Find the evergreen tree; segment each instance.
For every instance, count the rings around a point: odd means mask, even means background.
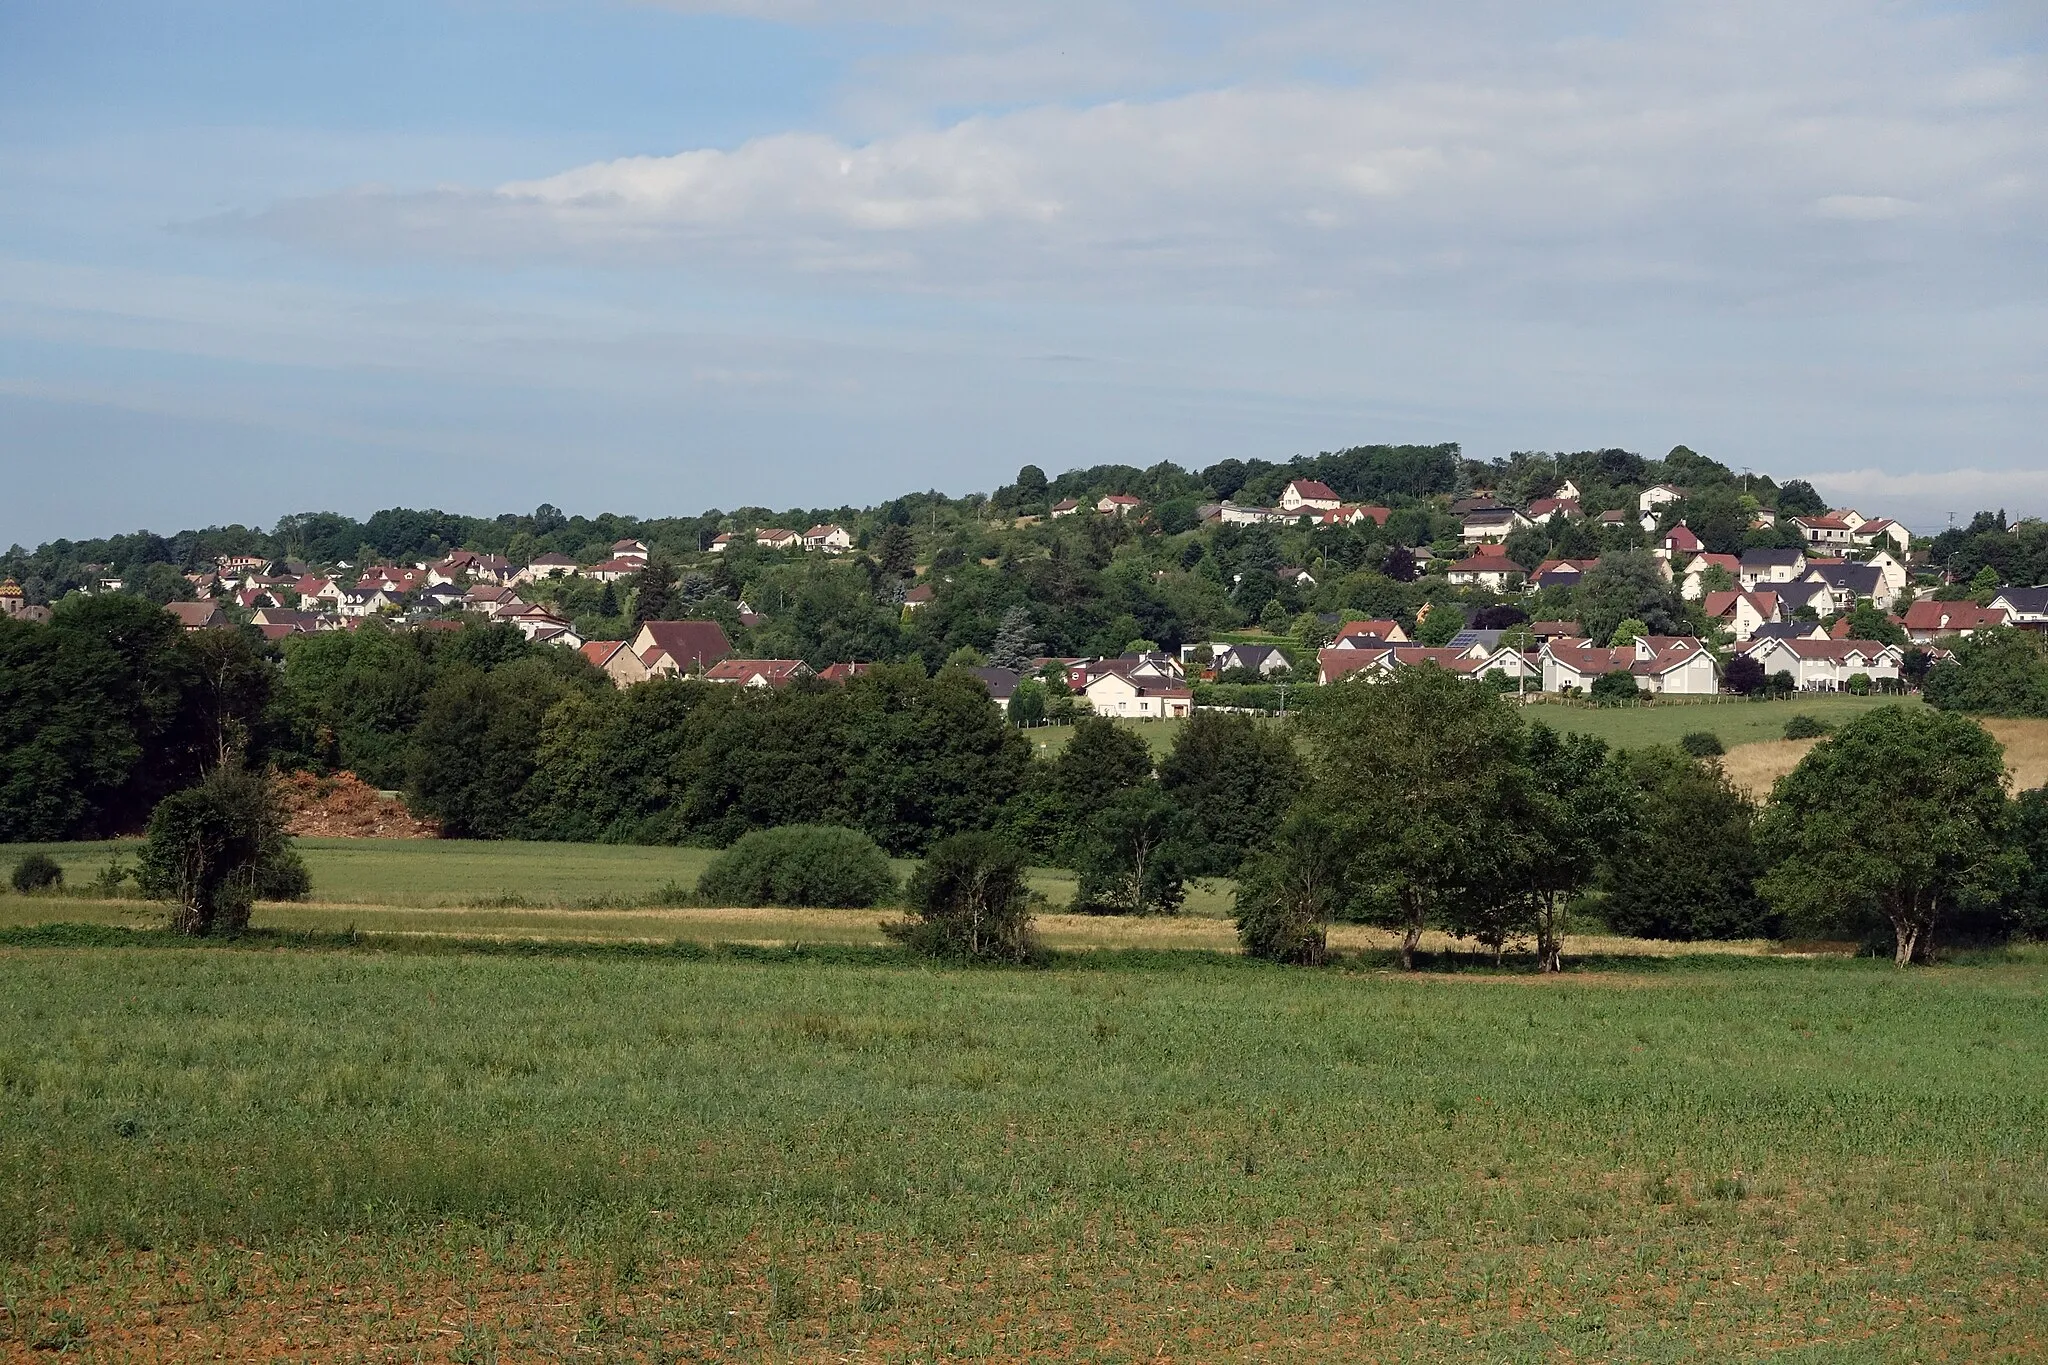
[[[655,556],[633,577],[634,603],[633,625],[636,629],[647,621],[672,620],[676,579],[675,569],[665,560]]]
[[[1005,611],[995,639],[989,651],[989,658],[994,665],[1021,671],[1029,668],[1032,660],[1043,655],[1046,649],[1044,642],[1034,639],[1035,627],[1029,609],[1020,604],[1012,606]]]

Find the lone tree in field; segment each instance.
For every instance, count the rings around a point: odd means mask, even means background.
[[[1772,867],[1759,885],[1764,895],[1791,921],[1821,929],[1861,933],[1888,924],[1898,966],[1930,962],[1940,925],[1956,913],[1996,900],[2020,879],[2026,857],[2011,843],[2002,746],[1974,721],[1930,710],[1888,706],[1856,719],[1816,747],[1776,785],[1760,834]]]
[[[938,841],[909,880],[905,898],[913,918],[883,925],[885,933],[930,956],[1021,963],[1032,956],[1030,900],[1023,853],[1003,838],[986,832],[967,832]]]
[[[1398,670],[1384,682],[1351,681],[1331,686],[1299,720],[1313,780],[1303,803],[1343,850],[1351,885],[1371,889],[1367,908],[1373,919],[1401,932],[1403,966],[1412,969],[1422,933],[1474,884],[1487,881],[1495,848],[1511,835],[1524,773],[1521,762],[1525,740],[1521,718],[1501,696],[1430,664]]]
[[[152,815],[138,873],[147,896],[172,903],[173,928],[188,934],[237,933],[246,928],[256,899],[301,899],[309,888],[305,867],[290,844],[283,810],[268,775],[228,763],[212,770],[198,785],[165,797]]]

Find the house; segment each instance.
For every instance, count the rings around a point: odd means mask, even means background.
[[[1764,638],[1752,641],[1742,650],[1762,666],[1767,676],[1788,672],[1799,690],[1822,691],[1843,690],[1854,675],[1863,673],[1874,681],[1898,679],[1903,652],[1898,647],[1868,640],[1798,639]]]
[[[1081,509],[1081,503],[1076,499],[1068,498],[1053,504],[1050,514],[1053,519],[1074,515]]]
[[[1793,518],[1793,524],[1810,546],[1821,548],[1841,548],[1853,545],[1853,527],[1840,517],[1831,513],[1823,516]]]
[[[1979,630],[1994,629],[2007,624],[2007,612],[1995,607],[1980,607],[1972,602],[1947,602],[1928,600],[1915,602],[1906,609],[1902,623],[1909,639],[1916,644],[1925,644],[1936,640],[1968,636]]]
[[[1022,675],[1015,669],[993,666],[968,668],[968,672],[980,679],[988,690],[991,700],[999,706],[1007,707],[1014,695]]]
[[[1556,639],[1563,639],[1583,637],[1585,633],[1583,624],[1574,620],[1555,619],[1529,622],[1526,628],[1540,642]]]
[[[1512,508],[1475,509],[1464,517],[1461,532],[1461,542],[1468,547],[1489,543],[1503,542],[1514,532],[1532,525],[1529,519]]]
[[[1096,505],[1096,512],[1122,517],[1135,512],[1142,506],[1142,501],[1135,497],[1123,494],[1109,494],[1099,499]]]
[[[513,625],[529,642],[559,644],[579,650],[584,642],[568,620],[538,606],[528,606],[514,612],[502,613],[495,619]]]
[[[185,631],[192,632],[201,630],[230,628],[232,624],[218,601],[209,599],[196,602],[171,602],[165,608],[166,612],[175,619]]]
[[[1755,628],[1751,640],[1774,639],[1814,639],[1823,640],[1831,638],[1829,632],[1818,620],[1808,619],[1766,624]]]
[[[1905,590],[1911,581],[1912,576],[1905,563],[1888,550],[1880,549],[1868,555],[1863,561],[1867,565],[1877,568],[1883,576],[1894,599]]]
[[[1754,635],[1758,627],[1780,622],[1779,597],[1774,591],[1708,591],[1703,602],[1703,611],[1708,618],[1723,622],[1737,641],[1746,641]]]
[[[753,688],[784,688],[797,681],[814,676],[813,670],[801,660],[748,660],[727,658],[714,665],[703,673],[704,681]]]
[[[1654,519],[1657,509],[1684,500],[1685,491],[1669,484],[1657,484],[1644,490],[1638,497],[1638,513],[1640,517]]]
[[[1139,674],[1133,670],[1105,667],[1094,671],[1089,681],[1080,689],[1096,715],[1152,719],[1189,716],[1193,707],[1193,692],[1177,682]]]
[[[1480,586],[1496,593],[1505,592],[1510,581],[1519,580],[1526,575],[1526,571],[1494,546],[1486,546],[1451,567],[1445,576],[1452,585]]]
[[[1180,683],[1184,678],[1184,671],[1176,657],[1157,651],[1122,655],[1116,658],[1085,659],[1070,662],[1066,667],[1068,686],[1076,692],[1082,691],[1092,679],[1105,673],[1120,673],[1142,683]]]
[[[1346,505],[1323,510],[1315,518],[1320,525],[1353,525],[1369,520],[1379,527],[1384,527],[1392,512],[1388,507],[1368,505]]]
[[[1281,567],[1275,570],[1276,577],[1283,582],[1290,582],[1298,586],[1314,587],[1317,582],[1312,573],[1305,567],[1289,565]]]
[[[1392,645],[1369,648],[1318,651],[1318,678],[1324,685],[1351,677],[1379,678],[1401,668],[1430,664],[1470,678],[1498,671],[1508,676],[1536,677],[1535,664],[1510,646],[1497,649]]]
[[[1533,591],[1551,587],[1574,587],[1579,583],[1585,573],[1597,565],[1597,560],[1552,559],[1543,561],[1529,576],[1528,587]]]
[[[1211,667],[1218,674],[1240,669],[1251,671],[1262,678],[1289,671],[1292,666],[1287,656],[1277,647],[1245,644],[1226,644],[1214,647]]]
[[[1858,510],[1846,507],[1842,508],[1831,509],[1828,515],[1843,522],[1854,532],[1866,523],[1868,519],[1862,516]]]
[[[837,524],[821,524],[812,527],[804,534],[803,541],[805,550],[815,550],[832,555],[843,554],[853,547],[853,536]]]
[[[1989,605],[2006,613],[2007,623],[2015,627],[2037,631],[2048,630],[2048,587],[2026,587],[2008,586],[2000,590]]]
[[[1619,647],[1600,647],[1582,639],[1554,639],[1546,642],[1541,652],[1544,691],[1557,692],[1569,687],[1587,691],[1598,678],[1614,672],[1630,672],[1639,690],[1652,695],[1713,695],[1718,689],[1718,674],[1712,655],[1700,640],[1688,637],[1648,636]]]
[[[397,604],[392,595],[380,588],[340,588],[340,596],[335,608],[337,614],[346,619],[358,620],[396,609]]]
[[[711,553],[723,553],[741,538],[732,533],[726,532],[715,536],[710,543],[709,548]]]
[[[1334,510],[1342,506],[1342,499],[1327,485],[1319,481],[1298,479],[1289,482],[1282,491],[1279,500],[1279,508],[1288,513]]]
[[[579,651],[585,658],[608,675],[616,687],[623,688],[648,680],[649,675],[645,666],[625,641],[591,641],[583,644]]]
[[[318,613],[280,608],[267,608],[253,613],[253,624],[267,640],[279,640],[292,635],[314,633],[323,627]]]
[[[1878,611],[1888,611],[1892,600],[1892,590],[1879,568],[1868,564],[1848,563],[1814,565],[1810,561],[1808,573],[1800,581],[1823,584],[1828,590],[1829,609],[1821,614],[1833,614],[1850,610],[1860,601],[1870,602]]]
[[[591,566],[581,571],[584,576],[600,582],[613,583],[632,577],[646,568],[646,561],[620,557],[615,557]]]
[[[1396,619],[1374,619],[1349,622],[1338,630],[1331,646],[1339,649],[1360,647],[1366,644],[1411,644],[1411,638]]]
[[[650,556],[649,547],[642,541],[635,539],[622,539],[611,546],[611,559],[632,561],[643,567],[647,564]]]
[[[935,598],[935,588],[929,584],[913,586],[904,593],[903,608],[906,612],[913,612],[928,606]]]
[[[1685,562],[1704,551],[1704,543],[1681,521],[1668,530],[1653,553],[1668,564]]]
[[[557,553],[548,553],[537,556],[513,576],[513,583],[529,583],[551,578],[576,576],[579,571],[577,563],[572,557]]]
[[[1567,479],[1552,492],[1554,497],[1561,500],[1568,500],[1575,503],[1581,500],[1584,495],[1573,480]]]
[[[1624,511],[1618,509],[1601,512],[1596,519],[1596,525],[1603,529],[1610,529],[1628,526],[1631,520],[1628,514]]]
[[[1761,584],[1788,584],[1804,576],[1807,568],[1805,556],[1799,549],[1754,548],[1743,551],[1737,576],[1740,586],[1752,590]]]
[[[755,533],[755,542],[757,546],[773,550],[786,550],[800,547],[802,538],[794,531],[778,528],[759,529]]]
[[[722,628],[714,621],[691,620],[687,621],[651,621],[643,623],[632,642],[633,651],[650,673],[671,676],[701,672],[731,655],[732,647]]]
[[[870,662],[849,662],[832,663],[816,675],[822,681],[837,684],[843,684],[854,678],[870,672],[873,666]]]
[[[1681,594],[1687,600],[1699,600],[1705,591],[1704,580],[1709,569],[1719,569],[1727,573],[1730,583],[1740,583],[1741,563],[1740,557],[1729,554],[1703,553],[1695,553],[1684,565],[1681,581]]]
[[[487,585],[476,585],[468,589],[462,596],[464,609],[481,613],[487,616],[495,616],[502,610],[516,609],[523,604],[511,588]]]
[[[1750,525],[1750,529],[1768,529],[1776,526],[1778,517],[1775,509],[1759,508],[1753,515]]]
[[[1534,500],[1529,506],[1525,515],[1533,525],[1547,525],[1554,519],[1569,520],[1583,518],[1584,512],[1576,498],[1559,496]]]
[[[428,584],[455,582],[465,578],[481,582],[506,583],[512,580],[513,572],[510,562],[498,555],[466,550],[458,550],[429,567],[427,577]]]
[[[1900,522],[1883,518],[1878,518],[1863,521],[1852,528],[1851,537],[1853,544],[1866,547],[1889,546],[1892,551],[1900,556],[1909,555],[1911,548],[1911,533]]]
[[[1795,619],[1804,611],[1815,617],[1833,614],[1837,609],[1833,590],[1826,582],[1804,577],[1799,581],[1774,588],[1779,600],[1781,618],[1788,620]]]

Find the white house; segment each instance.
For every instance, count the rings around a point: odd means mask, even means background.
[[[611,548],[611,558],[632,561],[644,567],[649,558],[649,547],[643,542],[636,539],[623,539],[615,543]]]
[[[809,529],[804,536],[803,541],[805,550],[816,550],[833,555],[845,553],[852,548],[853,539],[850,533],[836,524],[820,524]]]
[[[1096,505],[1096,512],[1107,515],[1125,516],[1136,512],[1142,505],[1142,500],[1130,495],[1120,494],[1108,494],[1099,499]]]
[[[1446,574],[1447,581],[1455,585],[1481,586],[1495,593],[1505,592],[1510,581],[1526,576],[1525,570],[1495,547],[1488,546],[1452,566]]]
[[[1900,557],[1909,556],[1911,548],[1911,535],[1909,530],[1899,522],[1883,518],[1863,520],[1852,528],[1852,542],[1859,546],[1885,546]]]
[[[800,547],[802,538],[795,531],[778,528],[768,528],[755,531],[755,541],[757,546],[774,550],[784,550]]]
[[[1336,492],[1323,483],[1312,480],[1295,480],[1289,482],[1280,494],[1279,507],[1284,511],[1291,513],[1310,511],[1337,510],[1343,502]]]
[[[2004,612],[2008,623],[2014,626],[2038,631],[2048,629],[2048,587],[2029,587],[2009,586],[2001,589],[1988,605]]]
[[[1894,592],[1881,569],[1870,564],[1840,563],[1811,565],[1801,581],[1826,585],[1829,596],[1830,614],[1851,610],[1858,601],[1867,601],[1879,611],[1889,610]]]
[[[1134,679],[1121,670],[1096,671],[1082,691],[1096,715],[1151,719],[1189,716],[1193,707],[1193,692],[1184,686],[1151,678]]]
[[[1854,528],[1840,517],[1832,514],[1814,517],[1795,517],[1792,522],[1810,546],[1836,551],[1854,545]]]
[[[1599,647],[1581,639],[1560,638],[1547,641],[1542,650],[1543,690],[1554,693],[1573,686],[1585,692],[1600,677],[1613,672],[1630,672],[1639,691],[1652,694],[1710,695],[1718,691],[1718,675],[1712,655],[1699,640],[1688,637],[1652,637],[1618,647]]]
[[[1741,557],[1737,578],[1744,589],[1754,589],[1760,585],[1789,584],[1804,576],[1807,569],[1805,554],[1797,549],[1770,548],[1745,550]]]
[[[1482,544],[1503,542],[1514,532],[1534,525],[1529,518],[1512,508],[1487,508],[1474,510],[1465,516],[1461,530],[1461,541],[1467,548]]]
[[[1978,630],[1996,628],[2007,624],[2007,613],[1998,607],[1979,607],[1973,602],[1946,602],[1930,599],[1914,602],[1904,613],[1904,628],[1909,639],[1916,644],[1926,644],[1944,639],[1969,636]]]
[[[513,576],[513,582],[523,584],[558,577],[574,577],[580,572],[576,561],[569,556],[557,553],[550,553],[537,556]]]
[[[1861,672],[1875,681],[1898,678],[1903,652],[1895,646],[1867,640],[1832,640],[1766,638],[1753,641],[1742,651],[1758,661],[1767,676],[1788,672],[1800,690],[1833,691],[1844,689],[1851,677]]]
[[[1778,594],[1768,591],[1738,591],[1709,591],[1703,601],[1703,613],[1710,619],[1724,621],[1737,641],[1745,641],[1753,637],[1760,626],[1782,622]]]
[[[1681,593],[1685,600],[1699,600],[1707,590],[1705,586],[1705,576],[1710,569],[1719,568],[1728,574],[1731,583],[1740,583],[1741,561],[1737,555],[1704,553],[1694,554],[1684,565],[1681,581]]]

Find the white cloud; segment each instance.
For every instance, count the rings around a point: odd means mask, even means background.
[[[2047,206],[2048,88],[2041,62],[1988,50],[1986,34],[1958,17],[1826,2],[1797,11],[1740,0],[1708,13],[1660,5],[1602,29],[1533,22],[1486,0],[1450,7],[1456,21],[1497,20],[1481,39],[1431,46],[1452,24],[1405,15],[1382,26],[1303,0],[1254,21],[1245,5],[1213,6],[1219,35],[1205,45],[1164,43],[1157,14],[1138,6],[1058,7],[1087,66],[1111,35],[1150,34],[1166,70],[1284,66],[1310,50],[1375,72],[1353,83],[1275,77],[1155,97],[1044,102],[868,135],[796,130],[740,144],[585,164],[537,179],[419,193],[371,191],[280,204],[243,222],[258,230],[374,253],[417,251],[637,265],[652,261],[879,280],[920,290],[1186,294],[1256,301],[1351,300],[1424,304],[1457,294],[1551,308],[1656,291],[1737,304],[1799,289],[1809,304],[1833,290],[1932,288],[1960,295],[2038,291],[2044,262],[2033,227]],[[882,68],[905,88],[953,89],[950,68],[1000,90],[1006,63],[1039,80],[1051,23],[1040,11],[940,8],[904,0],[857,8],[866,19],[930,26],[948,41]],[[817,23],[812,5],[685,5]]]
[[[1947,527],[1951,513],[1958,524],[1965,523],[1979,509],[2009,508],[2018,516],[2023,509],[2038,510],[2048,506],[2048,468],[1987,469],[1973,466],[1953,469],[1898,472],[1873,467],[1813,473],[1806,476],[1832,505],[1856,504],[1867,514],[1892,515],[1920,534],[1933,534]]]

